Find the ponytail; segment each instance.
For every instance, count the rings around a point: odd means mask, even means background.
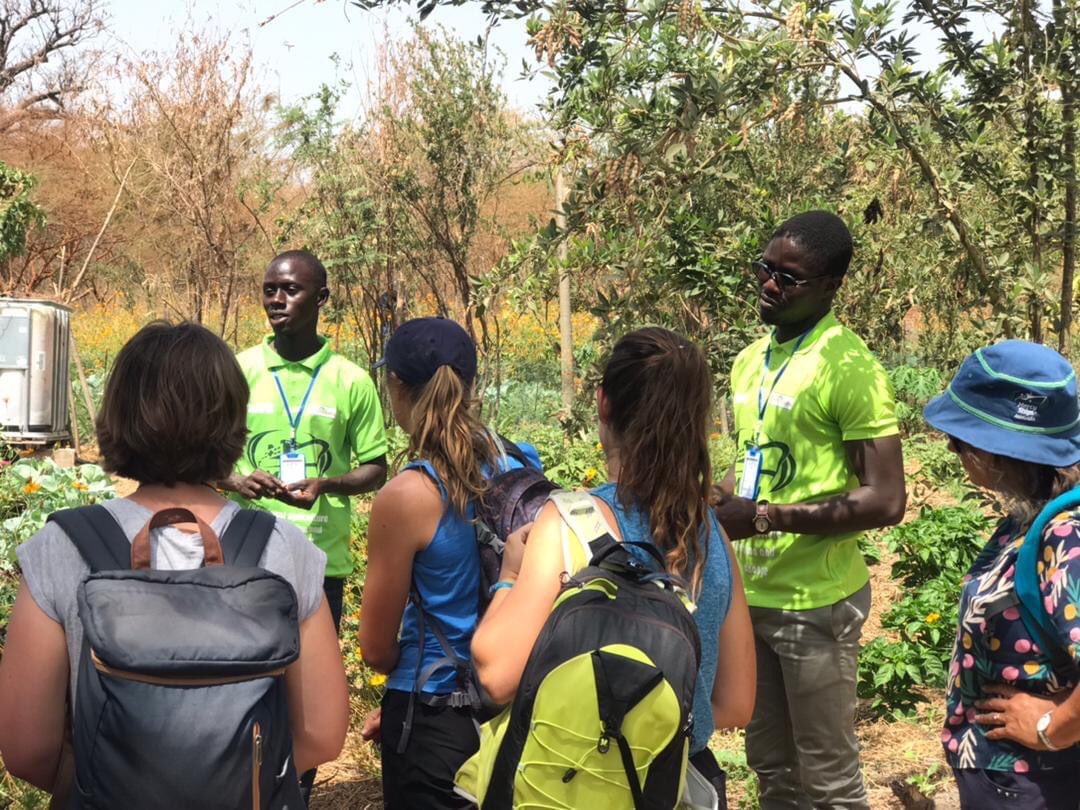
[[[652,326],[629,333],[617,343],[603,373],[602,386],[609,410],[608,419],[616,438],[619,463],[617,494],[624,506],[636,505],[647,510],[653,540],[665,555],[669,569],[686,578],[695,594],[700,588],[707,552],[701,538],[709,526],[708,502],[712,473],[707,443],[708,426],[711,410],[711,378],[702,352],[688,340],[668,330]]]
[[[464,515],[470,500],[481,498],[488,489],[483,470],[484,466],[494,467],[498,453],[490,433],[475,415],[475,405],[471,389],[450,366],[444,365],[423,385],[410,390],[413,429],[405,452],[409,457],[426,459],[431,464],[445,489],[450,506],[458,515]]]

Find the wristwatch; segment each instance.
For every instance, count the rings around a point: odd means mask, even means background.
[[[758,500],[756,507],[756,513],[753,519],[752,524],[754,529],[757,534],[766,534],[770,532],[772,528],[772,520],[768,513],[768,508],[769,502],[766,500]]]
[[[1053,710],[1047,712],[1039,718],[1036,724],[1036,732],[1039,742],[1051,751],[1057,751],[1062,749],[1050,742],[1047,733],[1051,720]]]

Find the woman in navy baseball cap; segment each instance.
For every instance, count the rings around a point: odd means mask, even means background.
[[[965,577],[960,600],[957,639],[949,674],[946,718],[941,738],[958,783],[962,807],[992,807],[1007,802],[1027,808],[1077,809],[1076,770],[1080,763],[1080,695],[1075,688],[1080,677],[1080,493],[1080,413],[1075,372],[1065,358],[1045,346],[1012,339],[978,350],[966,359],[945,392],[925,406],[927,423],[946,434],[973,484],[1001,493],[1012,506]]]
[[[359,640],[364,659],[373,669],[388,676],[382,706],[365,720],[364,738],[381,740],[383,797],[386,810],[465,808],[471,804],[453,792],[453,778],[460,765],[477,749],[479,740],[472,713],[476,693],[469,675],[470,644],[477,621],[480,566],[473,520],[475,501],[485,494],[489,472],[523,466],[499,451],[494,434],[479,420],[474,394],[477,359],[475,343],[461,326],[450,319],[431,317],[407,321],[393,333],[377,366],[385,368],[393,416],[409,438],[406,466],[381,489],[373,504],[368,527],[368,563]]]

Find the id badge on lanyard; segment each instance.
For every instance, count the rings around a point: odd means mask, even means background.
[[[306,459],[304,455],[297,450],[297,433],[303,413],[313,389],[321,366],[314,369],[298,411],[293,415],[282,381],[275,370],[273,374],[289,423],[291,434],[288,450],[279,456],[279,480],[287,486],[307,478]]]
[[[767,393],[765,389],[765,381],[768,374],[772,348],[770,343],[765,353],[761,380],[759,384],[758,395],[757,425],[753,439],[744,456],[742,473],[739,482],[738,493],[740,497],[756,501],[759,497],[762,468],[762,454],[759,442],[768,404],[777,386],[795,355],[799,350],[810,331],[806,330],[798,339],[790,355],[772,379],[772,383]]]
[[[747,449],[744,458],[742,472],[739,483],[738,492],[739,497],[753,500],[757,500],[759,492],[761,472],[761,450],[756,446],[752,446]]]
[[[306,459],[302,453],[295,451],[281,453],[279,460],[280,465],[279,472],[279,480],[286,485],[292,484],[307,478],[306,469]]]

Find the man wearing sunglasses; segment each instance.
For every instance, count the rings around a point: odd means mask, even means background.
[[[838,322],[831,310],[854,251],[850,234],[840,217],[824,211],[810,211],[787,220],[773,235],[762,257],[751,265],[758,284],[760,316],[771,332],[742,351],[734,363],[731,380],[738,447],[737,461],[717,490],[717,515],[732,540],[741,567],[755,632],[758,681],[755,713],[747,731],[747,759],[759,776],[761,808],[868,808],[854,731],[858,642],[870,605],[869,574],[857,544],[863,531],[900,522],[907,503],[894,399],[884,370],[859,337]]]

